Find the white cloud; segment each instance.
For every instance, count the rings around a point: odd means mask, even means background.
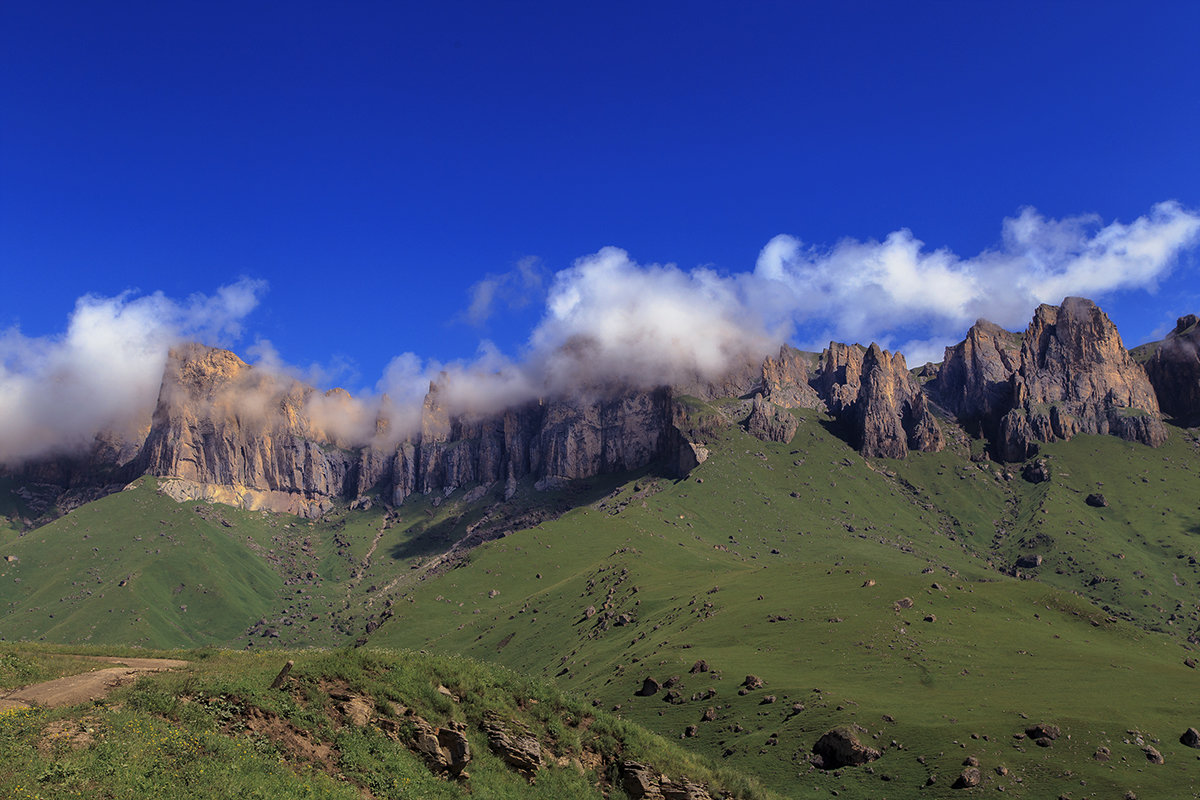
[[[1134,289],[1154,290],[1172,268],[1181,252],[1195,245],[1200,235],[1200,216],[1173,202],[1164,202],[1127,225],[1116,221],[1104,227],[1096,215],[1047,220],[1031,207],[1004,221],[1001,247],[964,259],[944,249],[930,251],[906,229],[892,233],[881,242],[845,240],[825,251],[808,248],[791,236],[777,236],[762,251],[750,282],[760,305],[777,315],[790,316],[808,338],[803,344],[816,348],[829,340],[890,342],[893,338],[918,331],[922,334],[906,346],[917,347],[917,352],[905,351],[910,363],[941,359],[941,348],[960,340],[968,327],[981,316],[1011,329],[1022,329],[1039,303],[1059,304],[1065,296],[1079,295],[1098,300],[1113,292]]]
[[[127,293],[117,297],[84,296],[78,300],[63,336],[28,338],[14,328],[0,333],[0,463],[15,464],[29,458],[84,450],[102,430],[129,433],[148,424],[158,392],[167,353],[171,344],[185,338],[202,338],[217,342],[239,333],[241,320],[254,308],[265,283],[245,279],[219,289],[214,296],[194,295],[181,304],[158,293],[137,297]]]
[[[471,302],[465,314],[466,320],[473,325],[480,326],[487,322],[496,311],[499,304],[509,309],[524,308],[541,295],[544,281],[544,270],[536,258],[527,257],[520,260],[512,271],[499,274],[490,273],[482,280],[473,285],[469,291]]]

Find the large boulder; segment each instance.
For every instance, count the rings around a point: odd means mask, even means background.
[[[822,735],[812,748],[814,764],[823,769],[829,770],[866,764],[881,757],[881,751],[867,746],[861,742],[856,731],[851,727],[839,726]]]

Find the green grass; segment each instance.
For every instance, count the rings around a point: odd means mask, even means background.
[[[769,799],[771,795],[731,770],[712,770],[681,748],[541,682],[464,658],[363,650],[283,652],[266,655],[211,651],[171,653],[194,659],[189,670],[147,676],[101,703],[51,711],[19,710],[0,714],[0,748],[7,756],[0,770],[0,795],[13,798],[246,797],[266,798],[359,797],[365,788],[378,798],[601,798],[598,784],[611,782],[620,759],[633,758],[676,776],[702,780],[737,797]],[[401,704],[437,727],[455,721],[465,723],[473,754],[467,780],[454,782],[437,776],[403,739],[390,738],[376,722],[359,727],[344,720],[331,690],[372,698],[376,715],[397,720],[392,704]],[[531,785],[490,751],[480,725],[488,715],[526,726],[543,744],[548,762]],[[296,661],[291,680],[281,691],[268,688],[285,656]],[[255,717],[276,719],[293,733],[283,736],[254,724]],[[295,741],[301,738],[328,748],[324,762]],[[607,796],[625,797],[618,788]],[[447,687],[454,697],[438,692]]]
[[[318,522],[200,504],[174,504],[145,483],[24,534],[0,531],[0,545],[21,561],[0,566],[0,637],[168,646],[216,643],[235,647],[340,646],[369,635],[372,647],[428,650],[412,663],[464,688],[461,707],[430,695],[428,713],[460,713],[487,687],[437,665],[492,663],[579,699],[582,714],[616,709],[611,725],[639,725],[679,745],[660,755],[668,772],[709,762],[755,778],[783,796],[946,797],[968,754],[983,761],[987,790],[1023,797],[1185,796],[1196,791],[1196,754],[1176,741],[1186,727],[1200,724],[1188,709],[1199,674],[1182,663],[1196,652],[1188,637],[1199,632],[1200,436],[1178,427],[1158,450],[1094,435],[1042,447],[1053,477],[1040,485],[1022,480],[1020,466],[970,460],[967,444],[898,461],[863,458],[848,447],[825,415],[800,410],[797,437],[787,445],[760,442],[722,420],[718,407],[689,398],[681,425],[702,435],[712,456],[684,481],[641,474],[601,478],[542,495],[525,486],[507,509],[510,533],[431,573],[424,569],[479,522],[497,523],[499,486],[473,504],[460,491],[447,498],[414,498],[392,512],[338,510]],[[813,742],[830,727],[857,722],[886,754],[869,769],[815,772],[806,761]],[[139,590],[111,624],[112,589],[94,589],[89,580],[112,581],[131,571],[135,536],[163,541],[126,588]],[[681,677],[683,703],[634,696],[645,677]],[[1046,749],[1012,737],[1030,723],[1044,720],[1062,726],[1065,737]],[[572,730],[497,696],[486,699],[574,742]],[[380,742],[368,736],[344,742],[366,765],[383,758]],[[1031,552],[1044,556],[1042,566],[1014,575],[1016,559]],[[1166,765],[1148,765],[1136,736],[1165,753]],[[765,678],[766,688],[740,696],[737,688],[748,673]],[[360,767],[364,785],[404,771]],[[416,672],[416,683],[393,691],[424,697],[430,681]],[[129,623],[153,605],[160,615],[143,630]],[[389,697],[370,669],[354,677]],[[719,673],[688,674],[699,658]],[[1091,758],[1098,746],[1112,748],[1110,763]],[[183,602],[169,591],[203,585]],[[1104,494],[1107,508],[1086,505],[1090,493]],[[536,516],[540,504],[565,514]],[[710,705],[717,719],[700,721]]]

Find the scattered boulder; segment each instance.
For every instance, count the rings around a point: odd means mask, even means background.
[[[715,708],[710,706],[702,713],[701,721],[707,722],[715,720],[716,716],[716,712]]]
[[[760,705],[764,705],[771,704],[775,703],[777,699],[775,695],[765,695],[760,702]]]
[[[1152,746],[1148,745],[1143,748],[1143,752],[1148,762],[1152,764],[1161,764],[1165,763],[1165,760],[1161,753],[1155,748]]]
[[[1098,746],[1093,755],[1093,759],[1100,762],[1108,762],[1111,758],[1111,752],[1109,748],[1105,746]]]
[[[645,697],[652,696],[658,692],[661,688],[659,682],[652,677],[646,677],[641,688],[636,693],[636,695]]]
[[[1189,727],[1180,737],[1180,743],[1188,747],[1195,748],[1200,748],[1200,731],[1193,727]]]
[[[505,723],[495,718],[486,719],[482,726],[488,740],[489,748],[503,760],[526,778],[531,779],[543,763],[540,742],[518,723]],[[510,725],[518,730],[509,731]]]
[[[464,723],[452,722],[442,728],[435,728],[419,716],[411,717],[415,729],[414,744],[417,751],[422,754],[433,769],[444,772],[453,777],[463,776],[465,768],[471,759],[470,747],[466,737],[466,728]]]
[[[911,609],[914,605],[914,600],[910,597],[904,597],[894,602],[894,607],[896,611]]]
[[[1053,741],[1061,736],[1061,731],[1059,727],[1055,725],[1044,723],[1039,723],[1025,728],[1025,734],[1031,739],[1037,740],[1043,738]]]
[[[1085,503],[1091,507],[1102,508],[1107,507],[1108,503],[1103,494],[1097,493],[1091,493],[1085,499]]]
[[[636,762],[627,760],[622,762],[620,769],[621,788],[633,800],[640,800],[644,798],[656,798],[661,797],[658,776],[653,769],[646,765]]]
[[[959,789],[972,788],[978,786],[982,780],[982,775],[980,769],[975,766],[969,766],[963,769],[961,773],[952,785],[952,788]]]
[[[701,673],[710,671],[710,668],[708,664],[703,658],[695,662],[689,670],[690,675],[691,674]]]
[[[695,737],[698,733],[698,726],[694,724],[687,726],[684,731],[683,736],[686,738],[691,738]]]
[[[1044,560],[1042,554],[1022,554],[1015,562],[1016,567],[1022,569],[1030,569],[1040,567]]]
[[[832,729],[820,737],[813,747],[813,764],[822,769],[829,770],[862,765],[881,757],[882,751],[863,745],[854,729],[846,726],[840,726]]]
[[[755,690],[761,688],[765,685],[763,679],[751,674],[744,679],[742,686],[749,690]]]
[[[1051,476],[1049,467],[1047,463],[1044,459],[1039,459],[1025,464],[1022,469],[1022,477],[1028,482],[1036,484],[1049,481]]]

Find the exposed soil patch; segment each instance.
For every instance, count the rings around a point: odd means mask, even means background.
[[[124,666],[101,669],[22,687],[0,695],[0,711],[37,706],[51,708],[90,702],[104,698],[116,687],[130,683],[143,673],[163,671],[187,666],[189,662],[172,659],[122,658],[111,657],[81,657]]]

